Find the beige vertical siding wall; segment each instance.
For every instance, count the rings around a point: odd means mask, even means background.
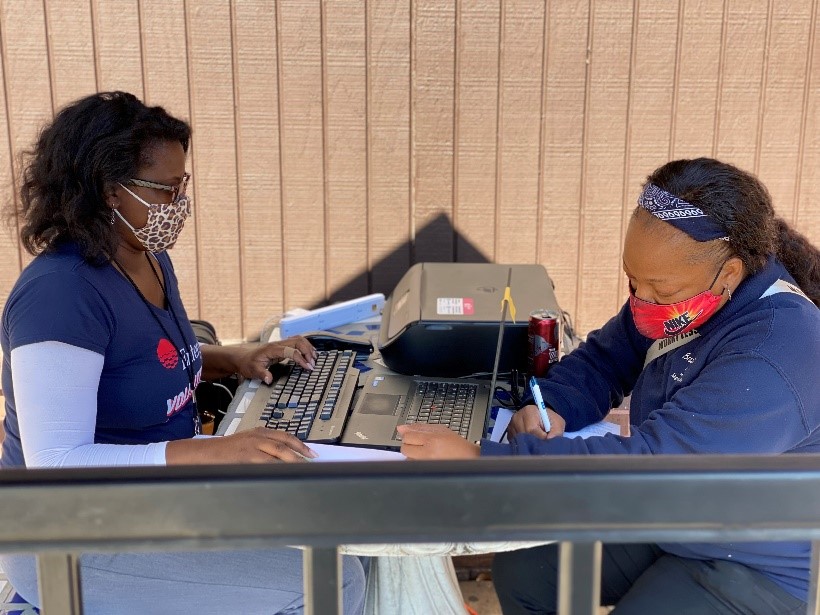
[[[820,47],[817,43],[818,0],[308,0],[5,0],[0,3],[0,178],[9,199],[15,192],[16,153],[31,144],[40,126],[67,101],[98,90],[124,89],[191,121],[195,131],[189,164],[194,178],[195,216],[172,253],[190,316],[211,319],[224,339],[253,338],[267,319],[295,306],[310,306],[378,291],[389,292],[404,270],[417,261],[539,262],[550,270],[561,305],[572,313],[582,332],[600,325],[622,304],[626,290],[620,267],[622,236],[642,178],[672,157],[717,156],[759,174],[770,188],[779,212],[820,245]],[[11,233],[0,236],[0,302],[29,258]]]

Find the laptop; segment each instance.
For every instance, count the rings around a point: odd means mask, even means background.
[[[498,330],[498,338],[491,381],[469,378],[444,378],[405,375],[373,369],[363,373],[358,367],[362,357],[353,349],[336,349],[319,351],[315,369],[309,372],[290,362],[278,363],[269,367],[274,377],[271,385],[260,384],[234,431],[240,431],[260,426],[287,432],[306,442],[328,443],[397,450],[402,446],[397,427],[407,423],[443,424],[469,441],[480,440],[486,433],[497,377],[508,304],[504,302]],[[232,433],[234,420],[222,422],[230,425],[225,433]]]

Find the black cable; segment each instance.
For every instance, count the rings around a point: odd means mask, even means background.
[[[494,390],[493,395],[494,401],[498,402],[499,405],[505,408],[517,408],[514,400],[510,394],[511,393],[501,386],[496,386]],[[504,397],[509,397],[509,400],[505,400]]]
[[[509,383],[510,387],[510,394],[512,398],[514,404],[516,408],[520,407],[521,402],[521,398],[519,386],[519,379],[520,373],[518,369],[511,370]]]

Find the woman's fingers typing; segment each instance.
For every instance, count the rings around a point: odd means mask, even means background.
[[[306,445],[301,441],[292,435],[284,432],[280,432],[262,427],[259,427],[249,432],[259,436],[258,449],[265,453],[271,457],[285,461],[300,461],[316,457],[316,454]]]
[[[296,462],[314,459],[316,455],[308,446],[290,434],[260,427],[228,436],[209,439],[208,443],[216,444],[217,452],[215,462],[234,463],[261,463],[275,461]]]
[[[283,358],[290,359],[304,368],[310,370],[314,369],[317,356],[317,352],[306,338],[299,336],[295,336],[279,342],[275,343],[282,352]]]
[[[246,356],[247,365],[240,369],[241,374],[261,379],[270,385],[273,376],[267,368],[269,364],[286,359],[290,360],[305,369],[314,370],[317,354],[315,349],[308,340],[299,336],[280,341],[265,343],[250,351]]]

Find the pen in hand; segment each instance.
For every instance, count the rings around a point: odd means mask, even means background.
[[[530,378],[530,386],[536,406],[537,407],[541,417],[543,426],[545,432],[549,433],[551,426],[550,422],[540,388],[535,377],[534,376]]]

